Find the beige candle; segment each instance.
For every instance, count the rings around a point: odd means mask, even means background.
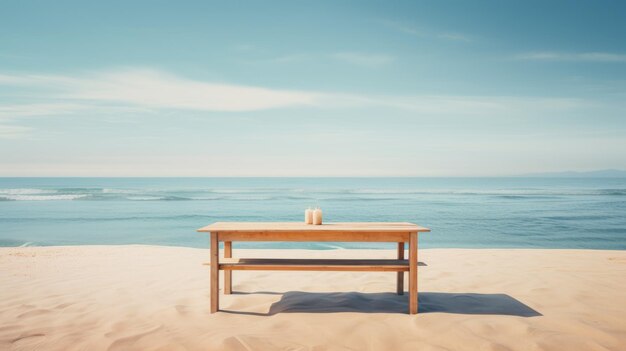
[[[316,225],[321,225],[322,223],[322,211],[320,208],[316,208],[313,212],[313,224]]]
[[[305,210],[305,224],[313,224],[313,215],[314,211],[310,208],[309,208]]]

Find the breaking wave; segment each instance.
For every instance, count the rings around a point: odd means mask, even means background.
[[[135,189],[95,188],[66,188],[48,189],[26,188],[8,188],[0,190],[0,201],[66,201],[73,200],[96,201],[222,201],[262,201],[285,200],[329,200],[344,201],[393,200],[400,199],[407,200],[441,196],[482,196],[514,200],[520,200],[536,198],[566,197],[573,196],[626,196],[626,189],[621,188],[591,189],[493,189],[486,190],[478,189],[396,189],[392,188],[356,189],[321,189],[311,188],[307,189],[275,188],[229,188],[155,189],[139,188]]]
[[[43,201],[64,200],[74,200],[88,197],[90,195],[84,194],[62,194],[58,195],[0,195],[0,200],[17,201]]]

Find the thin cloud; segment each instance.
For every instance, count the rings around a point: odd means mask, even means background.
[[[0,124],[0,139],[20,139],[27,136],[31,129],[27,127],[20,126],[6,125]]]
[[[75,91],[69,92],[65,97],[77,99],[118,102],[125,102],[147,107],[188,109],[210,111],[251,111],[311,104],[315,97],[310,93],[272,89],[240,85],[216,83],[210,83],[182,78],[172,75],[155,71],[130,71],[102,75],[98,79],[86,81],[80,84]]]
[[[462,42],[468,43],[473,41],[472,37],[466,34],[455,32],[441,32],[429,30],[421,30],[408,24],[400,22],[388,20],[379,20],[381,21],[376,21],[386,27],[402,33],[417,37],[425,38],[444,39],[442,40]]]
[[[83,77],[56,76],[50,75],[0,75],[0,84],[19,85],[50,89],[49,98],[53,98],[72,101],[118,103],[153,108],[190,109],[204,111],[251,111],[311,104],[315,98],[314,94],[303,92],[272,89],[240,85],[206,82],[188,79],[159,71],[138,69],[100,73]]]
[[[406,34],[410,34],[411,35],[420,37],[425,35],[424,33],[409,25],[399,22],[387,20],[380,20],[379,23],[387,27]]]
[[[84,109],[87,107],[79,104],[59,103],[32,103],[29,104],[0,105],[0,120],[6,120],[20,117],[53,115],[73,113]]]
[[[590,52],[576,53],[554,52],[531,52],[529,53],[524,53],[516,55],[514,58],[518,60],[539,61],[566,61],[589,62],[626,62],[626,54],[611,53],[603,52]]]
[[[63,114],[69,114],[85,108],[79,104],[56,103],[31,103],[29,104],[0,105],[0,139],[20,139],[28,136],[32,130],[31,128],[12,124],[17,119],[24,117],[49,116]]]
[[[164,109],[241,112],[293,107],[340,108],[379,106],[410,110],[427,113],[446,113],[463,114],[522,108],[530,106],[539,106],[545,108],[577,108],[583,100],[563,98],[536,98],[489,96],[422,95],[406,96],[369,95],[334,92],[279,90],[261,87],[208,82],[183,78],[169,73],[152,70],[137,69],[135,70],[112,71],[84,76],[36,75],[0,75],[0,85],[19,85],[34,88],[32,99],[51,101],[46,103],[0,105],[0,118],[6,119],[27,116],[36,116],[66,114],[96,108],[116,109],[120,112],[127,111],[140,112],[157,111]],[[368,56],[367,64],[378,60]]]
[[[430,116],[437,115],[460,116],[475,118],[490,118],[503,115],[536,113],[550,111],[574,110],[579,108],[592,106],[592,103],[586,100],[574,98],[551,98],[529,97],[495,96],[464,96],[442,95],[427,95],[405,96],[363,95],[339,94],[333,95],[320,96],[320,105],[327,107],[343,108],[362,107],[386,107],[414,112],[418,116]]]
[[[240,85],[206,82],[187,79],[163,72],[143,69],[111,71],[88,75],[71,76],[30,74],[0,74],[0,85],[18,87],[28,96],[29,103],[0,104],[0,139],[16,139],[27,136],[32,129],[14,124],[18,119],[49,116],[70,115],[80,113],[105,120],[112,115],[118,115],[154,113],[165,109],[240,112],[311,105],[316,101],[316,93],[272,89]]]
[[[284,90],[193,80],[154,70],[137,69],[133,70],[111,71],[88,75],[67,76],[55,75],[0,75],[0,85],[17,86],[31,94],[29,103],[0,104],[0,122],[2,129],[1,138],[17,138],[29,132],[28,128],[12,125],[21,118],[76,114],[98,118],[103,121],[110,115],[120,116],[154,114],[166,110],[184,110],[242,112],[284,108],[352,109],[375,108],[411,111],[416,118],[438,115],[453,118],[467,118],[486,119],[514,115],[519,116],[542,115],[549,112],[578,109],[591,106],[592,102],[580,99],[524,97],[425,95],[410,96],[357,94],[331,92]],[[366,64],[382,64],[370,57],[366,59]]]

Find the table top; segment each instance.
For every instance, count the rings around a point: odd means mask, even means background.
[[[333,223],[325,223],[321,225],[308,225],[303,222],[216,222],[197,230],[199,232],[300,232],[360,232],[358,233],[371,232],[402,233],[413,232],[430,232],[429,228],[422,227],[412,223],[402,222],[355,222]]]

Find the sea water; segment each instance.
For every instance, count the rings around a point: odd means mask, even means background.
[[[310,206],[323,208],[324,222],[365,221],[407,221],[431,228],[433,232],[420,235],[420,247],[495,248],[553,248],[626,249],[626,178],[0,178],[0,246],[87,245],[110,244],[139,244],[208,247],[208,235],[194,230],[216,221],[303,221],[304,210]],[[365,243],[235,243],[235,247],[328,249],[333,248],[392,248],[391,244]]]

